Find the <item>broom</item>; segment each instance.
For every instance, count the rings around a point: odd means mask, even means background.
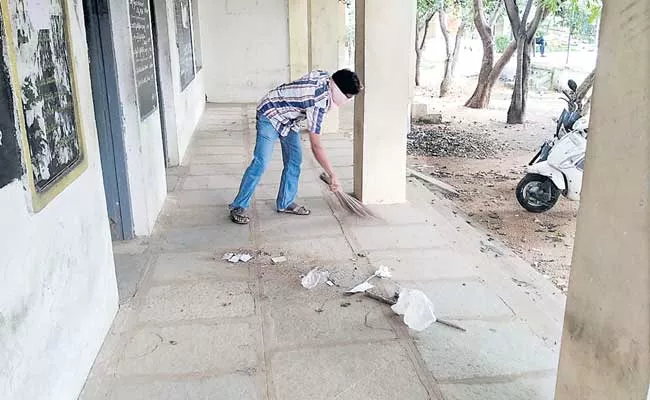
[[[374,213],[353,196],[339,190],[334,192],[333,191],[334,195],[343,208],[355,215],[362,218],[378,218]],[[324,182],[329,185],[331,184],[331,180],[327,174],[323,172],[320,176],[320,179]]]

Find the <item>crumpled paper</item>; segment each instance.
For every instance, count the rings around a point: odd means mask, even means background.
[[[308,289],[312,289],[319,285],[319,284],[323,283],[327,281],[329,277],[329,271],[322,271],[317,268],[315,268],[310,271],[302,278],[301,283],[304,288]]]
[[[391,307],[394,312],[404,316],[404,323],[410,328],[417,331],[422,331],[436,321],[433,304],[429,298],[422,291],[411,289],[401,289],[397,303]]]
[[[374,286],[367,281],[365,281],[360,284],[349,290],[346,292],[351,294],[354,293],[361,293],[366,291],[374,287]]]
[[[222,260],[226,260],[232,263],[244,262],[245,263],[249,261],[253,258],[250,254],[244,253],[227,253],[223,255]]]
[[[388,267],[381,265],[377,271],[375,272],[374,276],[386,279],[392,277],[392,273],[389,269]]]
[[[347,291],[348,294],[361,293],[366,291],[374,287],[373,285],[368,282],[372,279],[375,278],[387,279],[392,277],[392,274],[388,267],[381,265],[377,271],[361,283],[357,285],[353,288]]]

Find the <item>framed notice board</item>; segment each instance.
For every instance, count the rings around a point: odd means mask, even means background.
[[[193,38],[190,0],[175,0],[175,14],[176,36],[177,45],[179,56],[181,89],[185,89],[191,83],[195,76]]]
[[[197,72],[201,70],[203,66],[200,32],[198,0],[191,0],[191,9],[192,31],[194,54],[195,68]]]
[[[19,132],[17,128],[15,114],[15,107],[9,72],[9,66],[6,62],[7,41],[2,18],[0,18],[0,59],[0,189],[15,180],[20,179],[23,173],[21,151],[19,145]]]
[[[14,0],[10,3],[2,0],[2,13],[7,32],[8,50],[12,73],[16,78],[15,91],[19,100],[18,105],[19,125],[22,131],[24,154],[28,171],[29,182],[33,192],[33,206],[37,212],[84,172],[87,166],[84,139],[78,111],[79,103],[75,78],[74,61],[70,37],[70,24],[67,0]]]
[[[130,30],[131,34],[137,93],[138,105],[141,119],[145,119],[157,109],[158,105],[158,98],[156,82],[156,72],[152,34],[151,15],[149,4],[149,0],[129,0]]]

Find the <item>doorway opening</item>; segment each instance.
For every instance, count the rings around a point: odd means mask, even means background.
[[[122,119],[113,40],[110,17],[109,0],[83,0],[83,4],[94,107],[103,177],[111,235],[113,240],[129,240],[134,237],[133,222],[129,189]]]

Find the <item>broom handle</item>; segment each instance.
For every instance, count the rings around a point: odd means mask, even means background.
[[[331,185],[331,180],[329,176],[324,172],[320,174],[320,179],[324,182],[329,185]]]

